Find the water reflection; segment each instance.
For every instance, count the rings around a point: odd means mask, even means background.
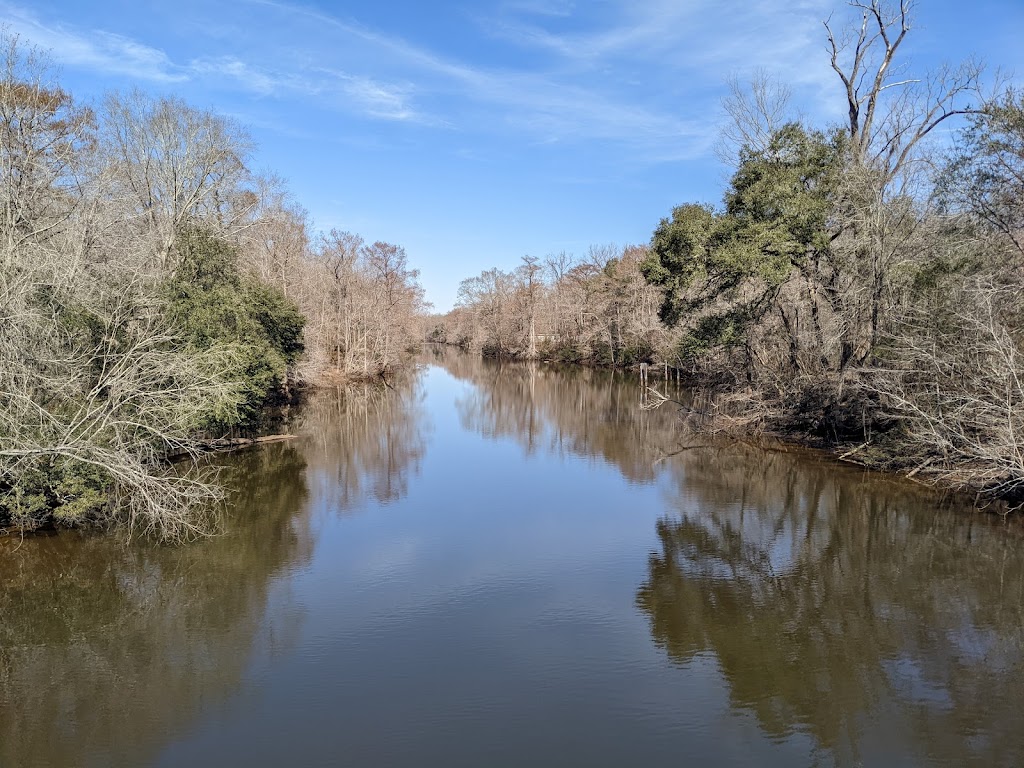
[[[615,467],[632,482],[651,482],[658,473],[658,460],[678,450],[680,439],[678,418],[670,410],[646,411],[639,408],[640,388],[629,373],[475,359],[447,348],[437,347],[430,350],[431,360],[453,376],[474,385],[456,404],[463,427],[491,439],[508,438],[516,440],[529,455],[540,451],[560,457],[568,455],[599,457]]]
[[[818,746],[840,764],[923,763],[1017,765],[1022,755],[1023,712],[1015,703],[1024,687],[1024,613],[1024,561],[1019,555],[1022,539],[995,527],[992,520],[938,509],[938,499],[914,488],[809,459],[801,452],[770,452],[736,447],[686,454],[674,469],[671,503],[680,513],[662,519],[656,528],[661,550],[650,557],[649,578],[637,591],[637,604],[649,618],[652,636],[675,663],[685,666],[700,655],[712,655],[726,680],[733,707],[753,712],[765,733],[780,740],[799,730],[812,734]]]
[[[406,496],[410,477],[418,473],[426,448],[429,425],[423,407],[424,390],[422,370],[417,370],[388,386],[362,384],[317,392],[307,402],[293,428],[303,439],[303,451],[309,466],[309,479],[317,502],[335,510],[348,511],[367,499],[382,503],[394,502]]]
[[[673,410],[641,411],[635,378],[598,372],[491,363],[440,348],[427,354],[445,371],[418,372],[403,383],[322,393],[310,401],[295,426],[300,438],[226,459],[227,480],[239,490],[234,516],[221,536],[176,549],[75,536],[0,541],[0,765],[665,765],[822,765],[1024,765],[1020,690],[1024,690],[1023,537],[989,517],[945,510],[934,493],[818,460],[812,453],[727,444],[686,433]]]
[[[600,456],[633,482],[663,482],[668,514],[656,524],[660,552],[651,555],[646,581],[637,589],[636,604],[649,621],[652,639],[684,671],[695,659],[712,660],[720,671],[734,712],[752,712],[767,738],[780,742],[810,736],[814,752],[808,759],[823,764],[942,764],[1019,765],[1024,757],[1024,713],[1016,704],[1024,687],[1024,535],[990,516],[979,514],[918,486],[840,466],[811,452],[779,446],[764,448],[703,437],[668,407],[652,413],[639,409],[639,386],[631,377],[603,372],[474,361],[440,349],[433,358],[451,374],[475,385],[457,404],[463,427],[490,438],[512,438],[528,452]]]
[[[284,608],[268,615],[268,597],[275,575],[310,558],[311,537],[300,511],[307,496],[302,455],[290,444],[281,444],[233,456],[225,468],[225,482],[237,490],[235,507],[222,535],[182,547],[163,547],[144,542],[125,544],[108,536],[59,536],[0,541],[0,766],[144,765],[197,715],[200,708],[225,699],[238,690],[244,670],[255,652],[272,653],[291,642],[301,617]]]

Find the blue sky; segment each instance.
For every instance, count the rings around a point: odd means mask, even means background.
[[[821,20],[847,11],[841,0],[357,0],[342,2],[275,0],[0,1],[0,23],[53,54],[64,84],[81,100],[98,99],[107,90],[139,87],[151,93],[173,94],[246,124],[258,146],[253,166],[280,174],[320,230],[335,227],[403,245],[438,311],[451,308],[459,281],[492,266],[513,268],[524,254],[539,256],[563,250],[583,254],[589,245],[645,243],[661,217],[682,201],[718,202],[728,172],[712,152],[723,118],[721,103],[727,78],[764,70],[792,86],[795,105],[807,119],[820,124],[841,119],[840,91],[828,64]],[[914,72],[977,54],[989,64],[1024,74],[1024,0],[920,0],[905,51]]]

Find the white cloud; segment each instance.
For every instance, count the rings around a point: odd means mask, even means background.
[[[188,68],[190,72],[201,76],[226,79],[236,82],[244,89],[262,95],[280,94],[284,92],[298,92],[309,96],[317,95],[321,89],[309,79],[290,74],[275,72],[254,66],[234,56],[229,55],[212,58],[199,58],[190,62]]]
[[[408,85],[388,84],[369,77],[350,74],[342,71],[323,70],[333,80],[336,87],[346,98],[352,100],[365,114],[387,120],[429,123],[435,122],[417,111],[411,106],[410,99],[413,88]]]
[[[50,50],[54,60],[64,64],[86,68],[100,73],[119,75],[160,82],[180,82],[188,79],[188,74],[174,64],[164,52],[122,36],[98,30],[85,33],[69,29],[58,24],[46,25],[29,11],[7,4],[0,4],[3,23],[14,33],[38,47]]]

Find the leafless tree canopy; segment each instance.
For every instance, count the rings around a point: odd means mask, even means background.
[[[644,247],[595,246],[582,258],[562,252],[542,260],[525,256],[522,265],[511,273],[493,268],[460,283],[458,307],[435,323],[431,337],[497,356],[527,359],[541,358],[612,365],[632,364],[669,351],[667,330],[656,315],[662,292],[645,282],[639,267],[647,252]]]
[[[246,166],[253,145],[243,129],[226,119],[171,98],[154,98],[140,92],[109,95],[98,113],[80,105],[52,79],[46,55],[5,34],[0,41],[0,374],[0,528],[120,520],[132,527],[170,536],[190,535],[209,529],[221,490],[201,459],[211,424],[236,423],[241,402],[252,397],[241,377],[253,365],[243,344],[201,339],[167,309],[182,296],[167,291],[170,284],[201,292],[203,286],[181,283],[182,237],[200,231],[225,259],[238,259],[237,291],[254,280],[273,291],[257,294],[283,308],[296,305],[305,314],[307,355],[301,368],[284,372],[284,377],[372,376],[402,364],[410,347],[421,338],[422,290],[402,248],[385,243],[364,244],[356,237],[334,233],[315,242],[305,212],[290,199],[280,179],[254,176]],[[204,318],[215,325],[226,308],[213,309]]]

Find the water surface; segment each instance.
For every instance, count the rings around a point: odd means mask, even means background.
[[[84,534],[0,540],[0,766],[477,766],[1024,765],[1024,548],[1016,526],[945,501],[927,489],[831,463],[811,453],[718,442],[687,431],[674,411],[641,411],[638,384],[628,375],[494,363],[436,348],[416,375],[390,389],[367,387],[323,394],[308,405],[295,427],[301,438],[225,458],[225,479],[236,490],[235,507],[222,535],[177,549]]]

